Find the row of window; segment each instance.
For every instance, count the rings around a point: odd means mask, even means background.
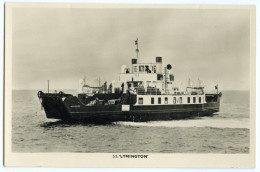
[[[138,65],[140,66],[135,66],[134,68],[134,72],[143,72],[152,73],[156,73],[156,66],[142,65]]]
[[[190,97],[187,97],[187,103],[191,103],[191,99]],[[193,97],[193,102],[192,103],[196,103],[196,97]],[[201,103],[201,97],[199,97],[199,103]]]
[[[182,97],[177,97],[179,98],[173,97],[173,104],[179,103],[177,104],[182,104]],[[139,97],[138,102],[138,104],[143,104],[143,97]],[[168,97],[165,97],[164,100],[164,104],[168,104]],[[158,104],[162,104],[162,102],[161,97],[158,97]],[[155,102],[155,101],[154,97],[151,97],[151,104],[154,104]],[[187,103],[191,103],[191,98],[192,97],[187,97]],[[196,103],[196,97],[193,97],[193,101],[192,103]],[[199,97],[199,101],[197,102],[201,103],[201,97]]]

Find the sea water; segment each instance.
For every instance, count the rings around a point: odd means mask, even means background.
[[[220,110],[218,114],[211,117],[200,117],[189,119],[166,121],[136,122],[117,122],[106,124],[66,123],[62,121],[53,119],[47,119],[39,101],[36,90],[13,90],[12,94],[12,152],[71,152],[94,153],[139,153],[143,152],[150,153],[249,153],[249,137],[250,133],[249,108],[249,91],[224,91],[221,99]],[[76,90],[66,90],[65,93],[76,93]]]

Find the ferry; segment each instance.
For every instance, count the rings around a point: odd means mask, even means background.
[[[131,59],[131,64],[128,68],[125,64],[121,67],[121,71],[119,75],[119,85],[114,82],[109,83],[105,82],[104,84],[96,86],[91,86],[86,84],[86,79],[84,78],[79,81],[79,92],[77,96],[71,94],[67,94],[61,91],[58,93],[45,93],[41,91],[38,92],[38,97],[46,114],[47,118],[64,120],[67,121],[84,121],[101,122],[124,121],[136,121],[169,120],[195,117],[202,116],[211,116],[218,112],[220,108],[220,104],[221,92],[218,92],[218,87],[216,84],[214,93],[204,93],[204,87],[200,84],[194,87],[189,81],[185,91],[181,91],[175,84],[172,65],[168,64],[165,66],[162,65],[162,57],[154,57],[154,63],[140,63],[138,56],[139,51],[138,46],[138,39],[135,40],[136,50],[136,58]]]

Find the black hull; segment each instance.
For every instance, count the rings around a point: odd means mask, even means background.
[[[60,119],[68,121],[83,121],[100,122],[123,121],[145,121],[164,120],[181,119],[193,117],[204,116],[211,116],[215,113],[219,111],[220,94],[215,94],[216,102],[209,102],[205,104],[201,104],[165,105],[157,105],[141,106],[129,105],[129,111],[122,111],[122,104],[110,105],[103,105],[87,106],[83,103],[76,97],[71,95],[65,94],[47,94],[41,93],[41,95],[38,95],[41,100],[43,108],[44,108],[47,118]]]

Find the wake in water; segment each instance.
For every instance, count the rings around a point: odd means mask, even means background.
[[[166,121],[162,121],[142,122],[116,122],[114,123],[120,125],[139,126],[158,127],[168,127],[172,128],[181,127],[203,127],[222,128],[245,128],[249,129],[250,127],[250,122],[248,118],[232,119],[219,119],[206,117],[202,117],[200,118],[185,120],[180,120]]]

